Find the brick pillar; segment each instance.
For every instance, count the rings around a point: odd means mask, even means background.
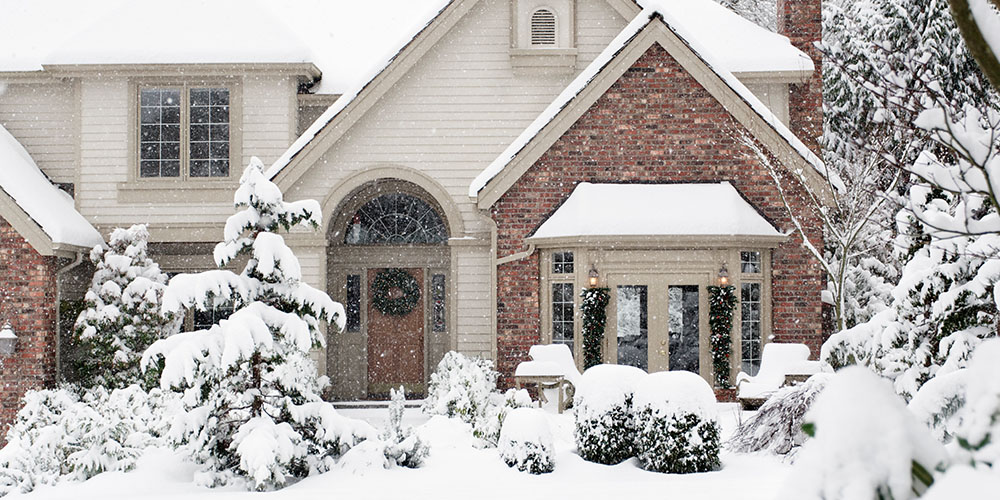
[[[56,283],[57,262],[55,257],[45,257],[36,252],[6,220],[0,217],[0,322],[9,321],[19,341],[12,357],[0,357],[0,446],[6,443],[6,433],[20,407],[22,397],[27,390],[52,387],[56,379],[56,347],[57,337],[56,320],[57,316]]]
[[[788,37],[793,45],[807,54],[813,61],[816,69],[808,81],[801,83],[790,85],[789,106],[790,128],[815,154],[820,155],[818,139],[822,132],[823,115],[822,106],[822,56],[814,44],[822,40],[822,13],[821,0],[777,0],[777,32]]]

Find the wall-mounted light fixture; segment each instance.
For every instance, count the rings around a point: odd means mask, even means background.
[[[592,267],[589,273],[589,284],[591,288],[597,287],[599,282],[599,274],[596,267]]]
[[[718,284],[723,287],[728,286],[729,282],[729,275],[727,267],[725,263],[723,263],[720,268],[718,272]]]
[[[12,356],[16,348],[17,338],[10,324],[6,323],[0,331],[0,356],[5,357]]]

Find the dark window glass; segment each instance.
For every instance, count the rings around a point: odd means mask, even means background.
[[[558,252],[553,254],[553,274],[569,274],[574,272],[574,257],[573,252]]]
[[[569,283],[554,283],[552,286],[552,343],[560,343],[568,345],[571,351],[573,350],[574,328],[574,303],[573,284]]]
[[[393,193],[379,196],[362,206],[349,223],[345,237],[345,243],[353,245],[416,244],[443,244],[447,242],[448,233],[443,220],[434,208],[419,198],[403,193]]]
[[[445,276],[442,274],[432,274],[431,291],[431,296],[433,308],[432,315],[432,332],[446,332],[446,291]]]
[[[617,340],[617,364],[633,366],[646,370],[648,366],[648,290],[646,285],[626,285],[617,287],[616,310]]]
[[[741,251],[741,273],[756,274],[761,273],[761,253],[758,251]]]
[[[233,308],[231,304],[219,306],[212,309],[203,311],[197,309],[194,314],[194,327],[195,331],[208,329],[217,324],[221,321],[228,318],[233,312]]]
[[[190,139],[189,158],[191,162],[190,176],[195,177],[227,177],[229,173],[229,90],[224,88],[191,88],[190,93]]]
[[[346,332],[360,332],[361,318],[360,312],[361,306],[361,281],[359,275],[348,275],[346,286],[346,302],[345,306],[346,318]]]
[[[741,348],[742,362],[741,367],[742,371],[752,376],[757,374],[760,368],[762,339],[761,332],[761,283],[742,283],[741,288]]]
[[[180,173],[179,165],[180,155],[180,139],[176,129],[180,121],[180,91],[176,89],[143,89],[140,93],[139,168],[141,177],[178,177]]]

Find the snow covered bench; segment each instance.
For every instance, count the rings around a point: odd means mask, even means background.
[[[760,407],[772,393],[783,386],[801,382],[810,376],[821,371],[822,364],[818,361],[809,361],[809,348],[805,344],[769,343],[764,346],[762,356],[760,370],[756,376],[751,376],[743,372],[739,373],[736,380],[738,389],[738,399],[744,409],[755,409]]]
[[[533,361],[521,362],[515,370],[515,383],[519,389],[526,385],[534,385],[538,387],[540,405],[548,402],[544,390],[556,390],[558,395],[558,410],[561,414],[571,403],[575,389],[581,377],[568,346],[564,344],[533,345],[528,352]]]

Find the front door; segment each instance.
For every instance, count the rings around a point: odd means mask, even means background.
[[[368,393],[371,398],[388,397],[389,389],[404,386],[407,394],[423,395],[424,389],[423,385],[424,347],[424,277],[423,268],[402,269],[416,280],[421,296],[417,303],[405,314],[385,314],[376,307],[372,296],[375,288],[373,284],[381,269],[368,269],[368,275]],[[405,292],[398,288],[391,288],[388,294],[390,298],[398,298]]]
[[[710,376],[711,368],[704,360],[708,354],[707,317],[707,298],[703,289],[708,277],[695,275],[627,274],[611,274],[609,278],[611,305],[606,349],[608,362],[639,367],[650,372],[669,370],[687,370],[704,376]]]

